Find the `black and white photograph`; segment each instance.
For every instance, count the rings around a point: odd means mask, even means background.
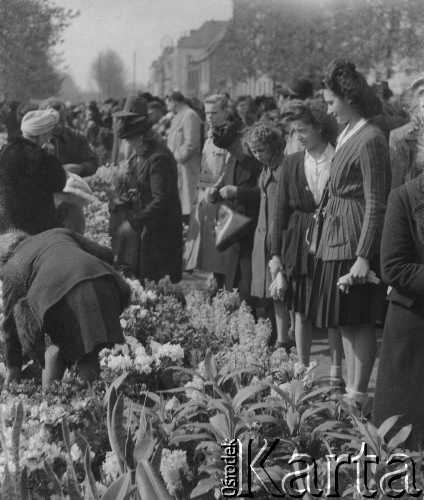
[[[228,498],[336,498],[359,499],[420,498],[424,495],[424,31],[424,0],[0,0],[0,500],[218,500]]]

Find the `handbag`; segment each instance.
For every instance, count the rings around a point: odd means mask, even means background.
[[[322,197],[319,205],[317,209],[314,214],[312,222],[306,233],[305,241],[308,246],[308,254],[315,256],[317,252],[321,237],[322,233],[325,213],[325,209],[329,199],[329,193],[328,182],[324,189]]]
[[[214,225],[215,239],[215,246],[218,251],[222,252],[226,250],[239,240],[243,236],[248,233],[254,220],[233,210],[226,205],[221,204],[218,210]]]

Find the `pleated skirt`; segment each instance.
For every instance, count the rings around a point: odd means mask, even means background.
[[[44,325],[45,333],[50,336],[51,341],[59,347],[63,357],[68,362],[80,360],[84,355],[105,347],[109,347],[116,343],[125,342],[119,318],[120,304],[120,298],[118,286],[110,275],[80,282],[68,292],[62,300],[49,309],[44,318]]]
[[[312,281],[311,277],[304,275],[300,275],[298,276],[293,276],[289,279],[288,284],[288,288],[285,301],[288,310],[293,312],[302,314],[306,314],[311,292],[312,286]]]
[[[385,303],[386,289],[385,285],[377,285],[369,284],[351,286],[348,294],[342,293],[336,285],[339,278],[349,273],[350,269],[355,261],[323,261],[317,258],[311,285],[310,297],[307,307],[307,318],[311,323],[319,328],[337,328],[347,326],[358,326],[364,324],[382,324],[386,309]]]

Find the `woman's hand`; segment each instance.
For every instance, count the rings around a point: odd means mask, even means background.
[[[351,268],[349,273],[355,284],[364,284],[367,282],[368,274],[370,270],[370,267],[368,259],[359,256]]]
[[[7,369],[5,383],[6,386],[14,382],[18,384],[21,383],[21,368],[19,367],[11,367]]]
[[[229,185],[222,187],[219,191],[220,196],[222,199],[227,200],[234,199],[237,195],[237,187],[232,185]]]
[[[269,267],[272,281],[273,280],[274,281],[276,277],[278,272],[282,270],[283,267],[282,262],[280,257],[276,255],[275,254],[269,262]]]

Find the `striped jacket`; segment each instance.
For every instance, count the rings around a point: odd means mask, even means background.
[[[353,260],[359,256],[369,259],[375,258],[378,254],[391,180],[388,145],[383,133],[376,127],[367,123],[343,144],[336,152],[331,169],[329,183],[329,200],[326,210],[321,240],[316,257],[326,261]]]

